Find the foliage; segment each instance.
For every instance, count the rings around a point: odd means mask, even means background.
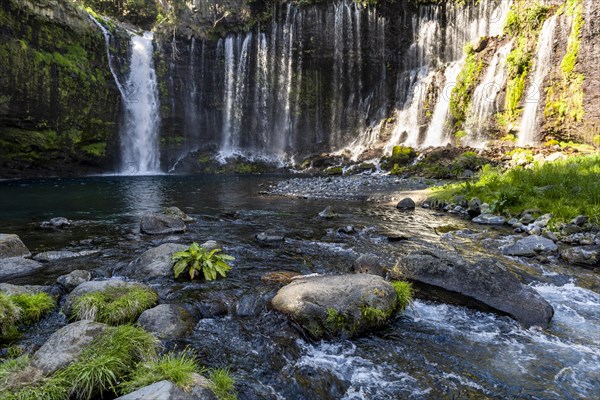
[[[21,336],[17,328],[18,324],[30,324],[38,321],[38,320],[57,306],[54,300],[49,294],[42,292],[32,294],[26,293],[11,295],[0,293],[0,340],[5,340],[9,341]]]
[[[347,325],[347,319],[344,315],[339,313],[336,309],[332,308],[326,308],[327,315],[327,319],[326,317],[325,323],[329,326],[332,331],[336,332],[341,331],[345,329]]]
[[[504,172],[489,166],[484,166],[477,181],[449,185],[437,190],[436,197],[443,198],[452,198],[457,195],[464,195],[468,197],[477,197],[482,201],[493,205],[496,211],[511,216],[517,215],[528,209],[536,208],[553,214],[553,223],[566,222],[578,215],[589,215],[591,222],[600,223],[600,153],[586,156],[572,157],[566,160],[537,164],[528,169],[516,167]]]
[[[417,157],[417,153],[412,147],[406,146],[394,146],[392,150],[392,154],[390,156],[382,157],[381,162],[381,168],[388,170],[409,164],[413,160]]]
[[[390,316],[391,312],[379,309],[372,307],[367,306],[363,306],[361,309],[361,313],[363,316],[369,323],[377,325],[384,323]]]
[[[172,260],[175,262],[173,268],[175,278],[179,277],[179,275],[187,270],[191,279],[201,272],[207,281],[217,279],[218,275],[225,277],[227,272],[231,269],[227,262],[235,258],[226,254],[219,254],[221,249],[208,250],[200,246],[198,243],[194,242],[186,251],[177,252],[172,255]]]
[[[457,129],[461,129],[466,119],[466,115],[471,103],[473,91],[476,86],[483,69],[484,65],[483,59],[477,56],[473,50],[472,44],[467,44],[464,49],[466,56],[464,65],[457,78],[456,84],[451,91],[449,108],[449,112],[454,124]]]
[[[208,377],[212,383],[212,390],[219,400],[237,400],[237,394],[235,390],[235,380],[231,374],[228,369],[218,368],[220,369],[214,369],[209,371]]]
[[[75,300],[73,307],[73,313],[77,319],[88,319],[113,325],[116,325],[134,322],[143,311],[151,307],[157,302],[158,298],[157,294],[153,290],[143,287],[130,287],[117,286],[113,287],[109,287],[104,290],[85,294]]]
[[[397,299],[397,306],[400,311],[405,310],[408,305],[413,301],[413,291],[412,286],[409,282],[401,281],[392,281],[391,283],[396,293]]]
[[[17,323],[21,317],[21,309],[12,301],[11,297],[3,293],[0,293],[0,339],[1,339],[7,336],[11,336],[14,332],[14,327]]]
[[[194,358],[185,353],[175,354],[171,353],[140,363],[133,372],[129,380],[120,385],[122,394],[129,393],[143,387],[162,380],[167,380],[182,388],[187,390],[193,382],[192,373],[198,373],[199,369]]]

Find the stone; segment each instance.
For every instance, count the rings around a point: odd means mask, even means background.
[[[33,294],[37,293],[42,292],[46,293],[53,297],[57,301],[59,299],[61,294],[59,288],[55,286],[37,285],[15,285],[7,283],[0,283],[0,292],[4,293],[8,295],[29,294]]]
[[[502,253],[506,255],[532,257],[541,254],[548,254],[556,252],[558,250],[558,246],[551,240],[541,236],[533,235],[518,240],[512,245],[502,248]]]
[[[41,227],[46,228],[54,228],[63,229],[71,226],[71,221],[64,217],[55,217],[47,221],[45,221],[41,223]]]
[[[342,227],[337,230],[338,233],[350,235],[356,233],[356,229],[352,225],[348,225]]]
[[[546,157],[546,162],[551,162],[559,160],[564,160],[568,158],[564,153],[558,152],[556,152],[551,154]]]
[[[74,270],[68,274],[59,276],[56,281],[68,292],[70,292],[78,286],[86,281],[90,281],[92,277],[90,271],[80,270]]]
[[[397,203],[396,208],[402,211],[405,211],[414,210],[416,206],[415,202],[410,198],[409,199],[408,197],[401,200]]]
[[[530,214],[525,214],[520,218],[519,222],[526,225],[531,223],[535,221],[535,218]]]
[[[186,230],[186,225],[180,218],[176,218],[160,214],[147,214],[142,216],[140,223],[140,232],[151,235],[168,234],[183,232]]]
[[[55,261],[56,260],[78,257],[79,255],[78,253],[70,251],[46,251],[48,252],[37,253],[32,259],[43,262]]]
[[[354,261],[353,266],[353,271],[356,273],[366,274],[370,274],[384,277],[386,274],[386,268],[384,268],[383,261],[382,259],[372,254],[363,254]]]
[[[46,266],[36,261],[20,257],[0,258],[0,281],[3,281],[14,278],[32,275],[38,272]]]
[[[288,271],[276,271],[272,272],[268,272],[261,276],[261,281],[268,283],[275,284],[288,284],[292,282],[293,278],[300,275],[298,272]]]
[[[487,214],[482,214],[472,219],[474,223],[490,225],[503,225],[506,221],[506,219],[502,216],[498,216],[493,214],[489,214],[485,213]]]
[[[552,215],[551,213],[547,213],[545,214],[544,214],[535,220],[533,223],[534,224],[542,228],[545,228],[548,224],[552,217]]]
[[[481,212],[481,202],[477,197],[473,197],[469,202],[467,207],[467,211],[468,215],[472,218],[477,217]]]
[[[32,256],[30,252],[23,242],[21,240],[18,235],[14,234],[6,234],[0,233],[0,259],[6,258],[17,257],[27,257]]]
[[[365,274],[347,274],[343,275],[327,275],[299,277],[289,284],[280,289],[272,301],[273,309],[283,313],[303,327],[314,338],[335,336],[352,337],[371,330],[379,328],[388,322],[396,308],[396,294],[392,285],[379,276]]]
[[[173,272],[172,270],[173,262],[171,258],[174,253],[187,250],[189,246],[173,243],[164,243],[157,247],[148,250],[124,267],[119,270],[119,274],[132,278],[143,280],[165,277],[173,277]]]
[[[120,397],[114,400],[218,400],[211,389],[211,382],[206,378],[198,374],[192,373],[193,381],[190,391],[185,391],[169,381],[165,380],[160,381],[144,387]]]
[[[518,226],[520,226],[521,228],[522,224],[521,224],[518,219],[513,217],[507,221],[507,224],[514,228]]]
[[[97,281],[90,281],[84,282],[77,286],[67,297],[63,307],[63,311],[67,316],[71,316],[73,304],[76,299],[86,294],[96,292],[102,291],[110,287],[123,287],[131,289],[135,287],[150,289],[148,286],[138,282],[128,282],[117,279],[107,279],[109,280]]]
[[[570,223],[578,226],[581,227],[588,223],[589,219],[587,216],[584,215],[580,215],[572,219]]]
[[[139,317],[137,323],[147,331],[155,334],[158,338],[169,339],[181,338],[191,331],[196,322],[188,312],[180,306],[172,304],[161,304],[153,308],[144,311]]]
[[[492,258],[478,258],[468,261],[456,254],[448,253],[442,250],[419,250],[400,258],[397,265],[391,272],[393,279],[405,279],[413,283],[417,295],[428,299],[466,306],[510,316],[526,326],[540,326],[547,329],[554,313],[552,306],[532,287],[522,284],[514,273],[500,262]]]
[[[572,247],[566,247],[560,250],[560,254],[563,260],[571,264],[574,264],[589,268],[590,267],[595,268],[600,267],[600,245],[586,245],[588,246]]]
[[[328,206],[320,212],[318,213],[318,217],[322,219],[332,219],[338,215],[336,214],[331,206]]]
[[[222,249],[222,247],[214,240],[208,240],[200,245],[200,246],[208,251],[211,251],[215,249]]]
[[[90,343],[108,328],[108,325],[102,324],[87,320],[82,320],[70,324],[60,329],[49,337],[42,347],[34,354],[31,361],[31,365],[35,368],[42,370],[45,375],[49,375],[75,361]]]
[[[275,230],[271,229],[264,232],[259,233],[254,237],[259,241],[265,243],[283,242],[286,238],[281,234]]]
[[[174,207],[168,207],[164,209],[164,215],[171,217],[180,219],[184,222],[194,222],[195,220],[180,209],[177,207],[172,206]]]
[[[561,229],[560,233],[565,236],[567,236],[579,233],[582,231],[581,227],[575,224],[567,224]]]
[[[480,206],[480,214],[490,214],[491,212],[491,208],[489,204],[487,203],[482,203]]]

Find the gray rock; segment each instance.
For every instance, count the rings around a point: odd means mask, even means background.
[[[393,269],[394,278],[406,279],[414,283],[417,295],[430,299],[477,308],[486,311],[492,311],[502,314],[509,315],[526,326],[535,326],[548,327],[554,311],[551,305],[537,292],[532,288],[521,283],[515,275],[499,262],[491,258],[480,258],[470,262],[455,254],[449,254],[443,251],[429,250],[419,250],[411,253],[399,259],[397,267]]]
[[[73,304],[76,299],[88,293],[102,291],[110,287],[122,287],[131,288],[138,287],[150,289],[149,287],[141,283],[135,282],[128,282],[117,279],[108,279],[110,280],[96,281],[90,281],[84,282],[77,286],[67,297],[63,307],[63,311],[67,316],[71,316]]]
[[[356,273],[368,274],[380,276],[384,277],[386,274],[386,270],[383,264],[383,260],[380,258],[372,254],[363,254],[354,261],[353,267],[353,271]]]
[[[48,228],[57,228],[61,229],[66,228],[71,226],[71,220],[70,222],[67,218],[61,217],[56,217],[46,221],[42,222],[41,227]]]
[[[180,209],[177,207],[166,207],[164,211],[164,215],[171,217],[180,219],[184,222],[194,222],[195,220]]]
[[[491,208],[489,204],[487,203],[482,203],[480,206],[480,214],[490,214],[491,212]]]
[[[520,218],[520,222],[523,224],[529,224],[535,221],[535,218],[530,214],[526,213]]]
[[[542,228],[539,226],[532,224],[531,224],[523,228],[531,235],[537,236],[541,235],[542,231]]]
[[[542,236],[553,241],[553,242],[557,242],[558,240],[558,238],[555,233],[549,230],[544,230],[542,234]]]
[[[204,377],[198,374],[193,374],[194,381],[190,390],[186,392],[171,382],[166,380],[160,381],[145,387],[139,389],[133,392],[117,398],[116,400],[218,400],[211,389],[211,382]]]
[[[58,300],[61,294],[59,288],[55,286],[35,285],[16,285],[5,283],[0,283],[0,291],[8,295],[29,294],[33,294],[41,292],[47,293],[51,296],[56,300]]]
[[[18,235],[12,234],[6,234],[0,233],[0,259],[14,257],[28,257],[32,254],[21,240]]]
[[[142,216],[140,223],[140,232],[151,235],[168,234],[182,232],[186,231],[186,224],[179,218],[175,218],[160,214],[147,214]]]
[[[173,277],[173,272],[172,270],[173,262],[171,258],[173,253],[187,250],[188,246],[172,243],[166,243],[148,250],[125,267],[119,270],[119,274],[136,279],[150,279],[162,277]]]
[[[587,216],[583,215],[580,215],[571,220],[571,224],[573,224],[581,227],[585,225],[587,223],[589,219]]]
[[[507,224],[514,228],[515,227],[520,225],[521,227],[522,225],[518,219],[513,217],[507,221]]]
[[[81,270],[74,270],[68,274],[59,276],[56,281],[63,287],[64,287],[67,292],[71,291],[81,284],[87,281],[91,281],[91,274],[89,271]]]
[[[546,213],[548,214],[545,214],[536,219],[533,223],[534,224],[542,228],[545,228],[548,224],[552,217],[552,214],[550,213]]]
[[[154,333],[158,338],[171,339],[181,338],[191,331],[196,322],[187,311],[178,305],[168,304],[162,304],[145,311],[139,316],[137,323],[147,331]]]
[[[566,224],[561,230],[561,234],[565,236],[567,236],[575,234],[582,232],[582,230],[580,226],[573,224]]]
[[[481,212],[480,206],[481,208],[481,202],[478,198],[474,197],[468,203],[467,211],[470,217],[473,218],[479,216]]]
[[[32,366],[43,371],[45,375],[49,375],[58,370],[65,367],[77,359],[78,357],[90,343],[104,331],[109,327],[107,325],[87,320],[82,320],[68,325],[55,332],[33,356],[31,362]]]
[[[4,258],[0,259],[0,280],[5,280],[20,277],[32,275],[38,272],[46,266],[36,261],[19,257],[11,257],[9,258]]]
[[[337,216],[337,215],[334,211],[331,206],[328,206],[320,212],[318,213],[318,217],[324,219],[332,219]]]
[[[397,203],[396,208],[403,211],[414,210],[416,206],[415,202],[410,198],[409,199],[408,197],[401,200]]]
[[[542,254],[548,254],[558,251],[558,246],[553,241],[547,238],[535,235],[533,235],[518,240],[517,242],[512,245],[503,248],[501,253],[512,256],[523,256],[530,257]]]
[[[211,251],[215,249],[222,249],[222,247],[214,240],[209,240],[199,245],[208,251]]]
[[[272,302],[273,307],[297,322],[315,338],[326,336],[354,336],[380,327],[388,322],[396,307],[396,295],[393,287],[381,277],[367,274],[345,274],[347,275],[301,277],[297,278],[291,283],[280,289]],[[378,310],[382,318],[374,318],[364,310]]]
[[[279,233],[275,230],[271,229],[260,233],[255,236],[258,241],[266,243],[282,242],[286,239],[285,238],[282,234]]]
[[[485,213],[487,214],[482,214],[472,219],[472,221],[479,224],[494,225],[503,225],[506,221],[505,217]]]
[[[78,253],[70,251],[48,251],[46,252],[38,253],[32,258],[38,261],[45,262],[53,261],[63,259],[78,257],[79,255]]]
[[[595,268],[600,266],[600,245],[590,245],[588,246],[572,247],[568,247],[561,249],[560,254],[563,259],[568,263],[575,264],[586,267],[591,267]]]

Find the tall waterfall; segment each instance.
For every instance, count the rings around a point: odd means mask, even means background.
[[[135,35],[131,36],[132,51],[129,76],[125,88],[127,95],[124,99],[125,115],[124,130],[121,135],[121,165],[120,172],[124,174],[150,174],[160,172],[158,141],[158,130],[160,122],[157,81],[153,58],[153,36],[151,32],[146,32],[141,36]]]
[[[540,102],[542,99],[543,82],[552,64],[550,64],[554,39],[554,32],[556,27],[557,19],[555,14],[544,22],[539,38],[535,61],[533,78],[529,86],[524,100],[525,104],[523,112],[520,130],[518,138],[518,145],[521,146],[536,144],[535,131],[538,121],[538,110]]]

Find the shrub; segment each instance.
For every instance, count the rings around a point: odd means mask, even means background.
[[[404,311],[409,304],[413,301],[413,291],[412,286],[409,282],[401,281],[392,281],[391,283],[396,293],[397,299],[397,306],[400,311]]]
[[[234,257],[224,254],[219,254],[221,249],[208,250],[202,247],[197,243],[194,242],[186,251],[177,252],[172,255],[172,260],[175,261],[173,268],[175,278],[187,270],[191,279],[201,272],[207,281],[217,279],[218,275],[225,277],[227,272],[231,269],[227,262],[235,259]]]
[[[153,290],[142,287],[118,287],[109,287],[104,290],[96,292],[88,293],[76,299],[73,306],[73,313],[77,319],[88,319],[113,325],[116,325],[134,322],[142,312],[151,307],[157,302],[158,298],[157,294]]]
[[[209,372],[208,377],[212,383],[212,390],[217,397],[221,400],[237,400],[237,394],[234,389],[235,380],[231,374],[227,369],[219,368],[221,369],[214,369]]]

